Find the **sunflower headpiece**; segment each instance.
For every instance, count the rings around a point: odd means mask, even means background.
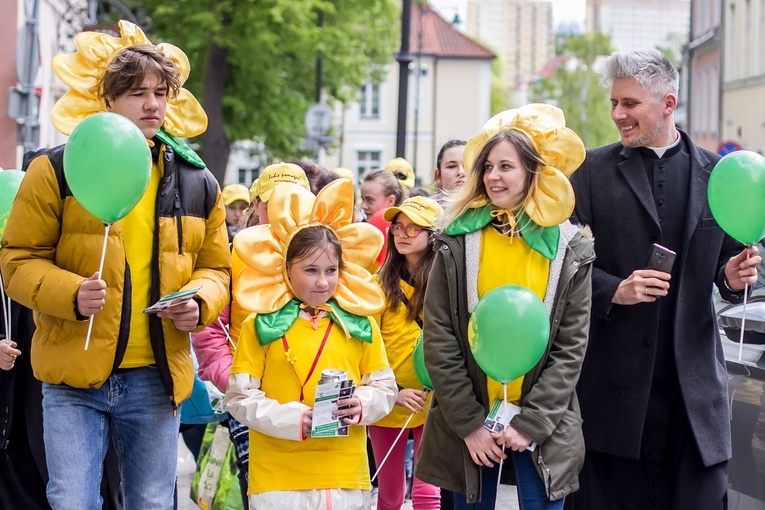
[[[323,226],[332,230],[342,245],[343,267],[339,272],[337,289],[327,304],[327,310],[348,334],[371,342],[371,328],[366,317],[376,314],[384,308],[384,294],[367,269],[379,253],[383,243],[383,236],[374,226],[364,223],[353,223],[353,185],[348,179],[337,179],[326,186],[315,196],[304,187],[285,182],[275,188],[268,202],[270,224],[248,228],[238,233],[233,240],[234,250],[246,265],[237,280],[233,290],[234,298],[244,308],[257,313],[256,326],[261,344],[280,338],[297,316],[300,304],[288,278],[286,256],[290,243],[298,232],[310,226]]]
[[[472,166],[476,158],[488,140],[499,133],[508,130],[516,130],[527,136],[540,156],[545,162],[545,166],[540,165],[526,201],[523,206],[523,211],[537,226],[548,227],[558,225],[570,217],[573,211],[575,202],[574,193],[568,178],[585,160],[585,145],[574,131],[566,127],[563,111],[557,107],[545,104],[530,104],[522,107],[501,112],[485,123],[480,134],[476,135],[467,142],[463,157],[463,168],[472,170]],[[508,221],[514,226],[516,219],[511,217]]]
[[[106,103],[100,94],[100,85],[108,65],[121,50],[133,46],[144,44],[151,44],[139,26],[124,20],[119,21],[120,37],[115,37],[104,33],[91,31],[79,33],[75,39],[76,53],[55,55],[51,66],[57,77],[71,89],[56,102],[51,114],[51,120],[55,127],[65,135],[69,135],[82,120],[92,114],[107,111]],[[201,135],[207,129],[207,117],[201,105],[188,90],[181,88],[177,96],[168,96],[165,120],[162,127],[170,135],[181,138],[187,138]],[[181,86],[185,83],[189,75],[190,69],[188,58],[180,48],[167,43],[160,43],[155,47],[173,62],[179,72]]]

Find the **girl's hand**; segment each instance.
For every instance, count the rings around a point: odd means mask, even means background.
[[[532,440],[509,425],[501,432],[490,433],[491,436],[499,446],[505,445],[514,451],[524,451],[532,442]]]
[[[14,342],[3,339],[4,340],[0,340],[0,369],[5,370],[11,370],[14,366],[16,357],[20,355],[20,351],[16,349],[17,344]]]
[[[423,411],[426,397],[426,393],[424,391],[408,388],[399,390],[397,398],[396,405],[403,407],[413,413],[418,413]]]
[[[337,401],[338,409],[333,412],[333,416],[346,416],[341,421],[346,425],[353,425],[359,423],[361,419],[362,407],[360,399],[354,396],[344,399],[340,399]]]
[[[493,467],[493,462],[498,462],[507,458],[495,441],[489,431],[481,426],[469,434],[464,440],[469,450],[472,460],[478,465],[483,465],[489,467]]]
[[[302,414],[302,436],[304,439],[310,437],[311,433],[312,425],[312,416],[313,410],[311,409]]]

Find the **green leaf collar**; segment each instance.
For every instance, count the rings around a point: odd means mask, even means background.
[[[196,152],[181,139],[167,133],[164,129],[160,129],[156,134],[156,137],[173,149],[175,153],[182,157],[186,161],[200,168],[206,168],[206,166],[202,159],[196,154]]]
[[[529,246],[549,260],[553,260],[557,253],[560,237],[560,226],[546,227],[541,227],[534,223],[523,211],[519,211],[516,215],[520,233]],[[491,215],[493,209],[489,206],[469,209],[447,226],[446,233],[451,236],[464,235],[481,229],[490,223],[495,218]]]

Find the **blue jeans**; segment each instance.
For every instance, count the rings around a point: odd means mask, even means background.
[[[519,504],[520,510],[563,510],[564,498],[552,502],[548,500],[544,483],[537,472],[530,451],[517,452],[506,450],[512,460],[512,464],[515,472]],[[460,493],[454,493],[454,510],[491,510],[495,508],[497,493],[497,484],[499,473],[499,465],[495,463],[494,467],[490,468],[482,467],[481,472],[482,498],[479,503],[467,504],[465,495]],[[503,470],[509,467],[507,460],[503,465]]]
[[[100,491],[103,461],[109,439],[113,439],[119,460],[123,493],[123,510],[151,509],[168,510],[173,509],[180,413],[174,415],[156,366],[115,371],[101,388],[80,389],[61,384],[43,384],[44,442],[50,479],[47,486],[47,495],[51,507],[56,510],[100,510],[102,505]]]

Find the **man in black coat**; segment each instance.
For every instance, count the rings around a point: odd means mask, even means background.
[[[603,64],[603,82],[611,85],[611,116],[621,136],[621,142],[589,151],[583,166],[571,176],[577,200],[574,220],[590,226],[595,238],[596,259],[592,275],[593,299],[590,338],[578,387],[587,451],[579,490],[567,504],[576,510],[662,509],[720,510],[725,506],[727,482],[727,461],[731,455],[727,375],[711,297],[714,283],[725,300],[737,302],[743,299],[745,285],[756,283],[757,248],[745,248],[722,231],[711,214],[707,200],[707,181],[719,156],[695,146],[688,136],[674,127],[674,111],[677,105],[678,73],[658,50],[612,54]],[[663,245],[678,254],[670,272],[645,269],[652,243]]]

